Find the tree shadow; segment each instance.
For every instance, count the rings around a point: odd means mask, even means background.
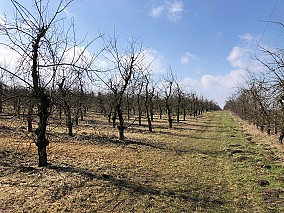
[[[188,138],[200,140],[206,140],[215,141],[220,139],[217,137],[209,137],[199,136],[187,134],[180,133],[167,131],[159,131],[158,134],[163,134],[167,135],[172,136],[183,138]],[[199,132],[204,132],[204,130],[200,130]]]
[[[193,123],[183,122],[183,121],[179,123],[189,126],[203,127],[206,128],[215,127],[219,128],[217,127],[221,128],[220,127],[219,123],[215,122],[203,122],[199,121],[198,123]]]
[[[0,151],[1,160],[0,162],[0,166],[10,170],[10,173],[5,175],[16,173],[42,173],[48,173],[48,170],[55,171],[50,174],[56,176],[61,173],[68,174],[61,185],[55,183],[54,188],[49,188],[46,195],[50,196],[51,201],[55,202],[65,198],[75,190],[84,191],[84,187],[90,187],[101,183],[95,181],[101,181],[120,190],[126,191],[130,194],[129,197],[134,199],[138,198],[135,196],[145,195],[163,197],[167,197],[167,199],[179,200],[183,202],[190,202],[194,204],[198,203],[201,206],[205,208],[220,208],[227,202],[221,197],[216,197],[211,189],[197,182],[189,183],[181,188],[155,187],[149,184],[144,184],[144,180],[138,181],[133,181],[119,177],[119,175],[112,175],[105,173],[99,173],[86,168],[77,167],[73,165],[65,163],[60,164],[50,164],[45,169],[41,168],[25,165],[26,161],[22,158],[18,158],[13,152],[7,151]],[[14,181],[12,184],[16,187],[19,185],[21,187],[30,187],[30,185],[21,185],[21,182]],[[115,194],[112,199],[118,199]],[[76,178],[76,181],[72,182],[72,178]],[[48,179],[44,179],[48,184]],[[88,196],[83,193],[82,196]],[[203,191],[207,191],[205,195]],[[9,160],[6,163],[5,160]],[[103,189],[107,191],[107,188]],[[1,176],[6,174],[2,174]]]
[[[140,146],[150,148],[162,150],[167,150],[167,148],[163,145],[165,144],[154,143],[156,144],[152,143],[143,141],[129,140],[131,139],[120,140],[115,138],[111,138],[104,136],[95,136],[91,142],[92,144],[107,145],[109,144],[114,145],[120,146],[129,147],[132,145]]]
[[[170,189],[164,188],[159,188],[119,178],[114,177],[110,175],[104,174],[100,175],[93,172],[87,169],[73,167],[71,166],[66,166],[50,165],[48,168],[55,171],[73,174],[78,174],[88,179],[73,187],[71,186],[64,186],[60,189],[59,189],[54,192],[53,199],[60,199],[67,195],[68,191],[75,189],[73,188],[83,187],[88,182],[95,180],[105,181],[121,190],[125,190],[130,191],[131,194],[141,195],[162,196],[174,199],[178,199],[187,202],[197,203],[201,203],[204,207],[211,206],[218,208],[225,204],[225,200],[218,198],[217,199],[210,196],[210,194],[214,192],[209,192],[207,196],[203,194],[199,194],[199,192],[204,191],[203,187],[201,186],[196,187],[197,183],[194,188],[190,188],[185,190]]]
[[[183,150],[181,150],[181,152],[189,154],[200,154],[205,155],[204,157],[208,156],[211,157],[216,158],[221,156],[228,155],[228,154],[227,150],[220,150],[204,149],[200,149],[193,147],[189,147],[191,148],[187,148]]]
[[[6,175],[13,174],[16,172],[17,172],[30,173],[28,174],[34,173],[38,171],[38,169],[32,166],[31,165],[30,156],[28,156],[25,154],[7,150],[1,150],[0,153],[0,167],[2,167],[0,175],[0,177],[2,177]]]

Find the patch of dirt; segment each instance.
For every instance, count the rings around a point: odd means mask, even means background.
[[[284,182],[284,176],[279,176],[281,177],[277,177],[276,180],[282,182]]]
[[[256,183],[258,183],[258,185],[263,187],[269,185],[270,184],[269,181],[265,180],[260,180]]]
[[[283,190],[281,189],[266,189],[261,191],[261,195],[264,201],[265,200],[267,202],[284,202],[284,199],[280,197],[283,193]]]
[[[240,162],[247,161],[252,159],[252,157],[246,156],[236,156],[238,157],[234,157],[233,160],[235,162]]]

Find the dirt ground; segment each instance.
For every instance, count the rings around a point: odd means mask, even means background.
[[[126,130],[126,141],[117,140],[118,132],[106,123],[106,119],[98,115],[88,116],[84,122],[74,129],[74,137],[67,137],[66,129],[54,121],[49,127],[49,136],[48,156],[49,166],[45,168],[37,168],[37,150],[33,140],[33,135],[26,132],[25,123],[15,118],[5,117],[0,117],[0,212],[180,212],[284,212],[284,184],[283,149],[281,145],[277,144],[274,136],[269,137],[261,133],[247,124],[235,118],[229,112],[214,112],[205,114],[197,119],[191,118],[178,124],[174,123],[174,129],[168,129],[166,120],[155,119],[153,124],[154,132],[149,134],[145,125],[140,127],[134,124]]]

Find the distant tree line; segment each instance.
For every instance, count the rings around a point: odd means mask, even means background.
[[[142,126],[142,121],[146,119],[148,122],[147,126],[152,133],[153,127],[151,122],[155,119],[166,119],[169,123],[169,128],[173,128],[173,122],[179,123],[180,121],[184,121],[191,117],[196,117],[203,114],[204,112],[220,110],[220,108],[214,101],[205,99],[193,92],[189,93],[184,92],[179,88],[177,82],[172,88],[172,93],[169,98],[163,90],[156,91],[153,85],[149,91],[149,86],[146,82],[142,89],[138,90],[131,88],[122,96],[121,105],[123,119],[128,121],[133,120],[140,126]],[[78,126],[81,120],[90,113],[100,114],[104,116],[110,125],[119,129],[121,124],[118,116],[116,102],[116,97],[111,91],[107,90],[103,92],[83,91],[74,88],[69,90],[64,89],[59,85],[56,91],[48,90],[45,92],[51,96],[50,118],[58,118],[65,121],[68,136],[73,136],[73,127]],[[37,128],[32,126],[33,122],[37,120],[38,112],[36,102],[33,97],[28,94],[31,94],[31,89],[18,85],[9,86],[1,83],[1,100],[0,104],[1,114],[15,116],[27,123],[27,132],[32,132]]]
[[[39,166],[47,166],[47,157],[46,148],[49,143],[47,136],[48,121],[52,118],[64,119],[69,136],[73,136],[73,126],[79,124],[90,111],[103,114],[111,125],[119,130],[119,139],[124,140],[124,132],[127,128],[125,119],[136,121],[142,126],[142,117],[146,118],[149,131],[153,130],[152,123],[156,114],[161,120],[165,115],[169,124],[169,128],[173,128],[173,121],[185,120],[187,116],[198,116],[205,111],[220,110],[219,106],[214,102],[192,93],[186,93],[175,79],[171,71],[159,82],[154,82],[151,75],[151,63],[146,60],[147,52],[136,39],[129,39],[126,44],[121,47],[116,36],[110,37],[101,35],[89,41],[77,39],[73,19],[69,24],[66,19],[62,18],[63,12],[74,0],[60,0],[55,8],[51,8],[50,1],[46,0],[31,0],[33,12],[24,5],[15,0],[10,0],[15,10],[15,14],[13,19],[2,18],[0,22],[0,34],[4,41],[0,45],[13,51],[18,57],[16,63],[9,66],[4,63],[0,65],[1,76],[0,83],[0,113],[5,114],[11,113],[27,121],[27,130],[36,134],[36,144],[38,148]],[[98,52],[92,54],[90,46],[99,40],[104,44]],[[107,62],[107,66],[98,66],[98,56],[102,56]],[[33,120],[37,123],[35,128]]]
[[[272,134],[278,134],[280,131],[279,142],[281,143],[284,136],[284,63],[284,48],[276,48],[260,47],[263,54],[263,57],[255,59],[262,65],[258,72],[250,71],[245,79],[246,83],[238,89],[236,95],[230,98],[223,109],[229,110],[240,116],[242,119],[246,120],[255,125],[263,132],[267,132],[268,135]],[[273,23],[279,25],[284,29],[284,25],[280,23]]]

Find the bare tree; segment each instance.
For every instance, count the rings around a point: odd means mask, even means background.
[[[62,18],[63,12],[73,0],[60,0],[55,8],[51,8],[50,0],[32,0],[32,10],[15,0],[10,0],[15,10],[15,16],[11,21],[7,18],[3,19],[0,26],[0,34],[5,37],[8,41],[0,43],[15,52],[19,56],[18,65],[13,68],[0,67],[0,69],[17,79],[21,84],[25,84],[32,92],[32,97],[35,101],[37,107],[38,125],[35,131],[37,137],[36,144],[38,148],[38,166],[47,166],[47,157],[46,148],[49,142],[46,136],[46,129],[51,111],[53,100],[51,92],[57,84],[58,77],[62,69],[68,66],[75,66],[83,54],[75,55],[70,59],[69,55],[71,54],[77,45],[74,40],[72,29],[73,23],[70,24],[70,28],[65,28],[66,24]]]
[[[181,89],[179,84],[177,82],[176,84],[176,88],[175,93],[176,93],[175,95],[177,100],[176,101],[176,111],[177,123],[181,122],[180,121],[180,116],[181,106],[183,95],[183,93]]]
[[[173,119],[172,118],[172,104],[170,103],[173,92],[173,88],[175,80],[171,68],[165,77],[165,82],[163,86],[165,98],[165,102],[168,118],[169,128],[172,128]]]
[[[145,75],[145,104],[147,120],[148,124],[149,132],[151,132],[153,131],[152,126],[153,117],[153,113],[152,108],[153,110],[153,104],[152,100],[154,92],[155,91],[150,92],[149,89],[149,82],[150,84],[149,77],[150,79],[149,75]]]
[[[142,99],[141,101],[142,97],[141,98],[142,94],[142,91],[144,86],[144,82],[143,81],[139,83],[138,84],[138,90],[136,98],[137,97],[136,101],[137,100],[138,116],[138,125],[141,126],[142,124]]]
[[[141,68],[145,58],[145,50],[142,49],[142,45],[134,39],[128,41],[128,45],[123,52],[118,45],[118,39],[116,37],[112,38],[105,39],[105,45],[106,57],[109,61],[113,67],[109,70],[110,78],[106,81],[101,79],[110,90],[114,97],[114,117],[115,119],[117,114],[120,123],[116,126],[119,130],[119,138],[124,141],[124,130],[127,128],[124,123],[124,100],[127,89],[135,84],[136,80],[139,79],[142,74],[143,70]]]

